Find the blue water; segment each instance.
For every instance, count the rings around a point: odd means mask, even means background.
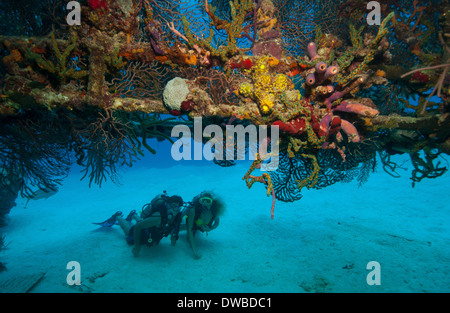
[[[132,167],[120,170],[120,184],[114,184],[109,180],[102,185],[89,188],[87,180],[81,180],[80,168],[74,167],[57,194],[45,200],[30,201],[25,209],[25,199],[18,198],[16,207],[11,210],[9,225],[4,228],[8,248],[0,253],[0,260],[6,264],[8,270],[0,273],[0,282],[12,279],[26,280],[32,274],[45,273],[44,277],[32,288],[31,292],[317,292],[450,292],[450,208],[448,192],[450,177],[448,173],[437,179],[425,179],[412,188],[410,178],[412,167],[407,161],[399,179],[388,175],[379,167],[369,178],[368,182],[359,188],[357,182],[339,183],[320,190],[304,190],[302,200],[292,203],[276,202],[273,221],[270,217],[272,198],[266,196],[265,189],[260,183],[248,189],[242,179],[252,161],[241,161],[234,167],[222,168],[208,161],[174,161],[170,154],[170,144],[152,142],[158,153],[146,156]],[[119,209],[126,214],[133,209],[138,210],[164,189],[170,194],[179,194],[188,202],[202,190],[212,190],[225,201],[227,207],[218,228],[207,234],[197,233],[196,240],[201,258],[194,259],[184,231],[174,248],[167,237],[156,247],[142,247],[139,257],[134,258],[119,227],[101,228],[91,223],[104,220]],[[67,284],[67,263],[75,260],[80,266],[81,286]],[[367,267],[370,261],[376,261],[380,268]],[[396,156],[395,161],[409,160],[407,156]],[[378,284],[368,284],[368,280],[378,279]]]

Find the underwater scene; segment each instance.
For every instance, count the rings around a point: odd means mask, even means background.
[[[173,308],[270,308],[273,304],[264,293],[448,293],[450,289],[450,164],[450,3],[442,0],[55,0],[0,0],[0,233],[0,293],[153,293],[180,294]],[[185,298],[184,293],[238,293],[243,295],[215,302]]]

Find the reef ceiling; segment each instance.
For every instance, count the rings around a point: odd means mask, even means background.
[[[3,191],[0,209],[8,213],[19,193],[30,197],[32,189],[55,190],[73,162],[82,165],[90,183],[100,184],[109,176],[114,181],[117,166],[130,165],[145,151],[156,152],[148,143],[148,139],[171,140],[170,128],[181,123],[191,128],[193,118],[202,116],[204,128],[210,124],[225,125],[278,125],[280,132],[280,168],[258,176],[253,174],[270,155],[259,155],[243,178],[250,188],[254,182],[265,183],[268,195],[283,201],[300,200],[302,188],[322,188],[339,181],[355,179],[363,183],[375,166],[377,154],[385,171],[395,176],[398,166],[389,159],[392,154],[409,154],[414,168],[411,177],[413,183],[442,175],[446,170],[438,160],[439,154],[450,154],[449,88],[448,84],[450,19],[448,2],[438,0],[379,0],[380,25],[368,25],[367,0],[230,0],[95,0],[75,1],[80,7],[79,25],[67,25],[77,6],[66,8],[67,1],[10,1],[0,0],[3,10],[0,25],[0,48],[2,60],[0,70],[0,185]],[[234,162],[215,162],[222,166],[232,166]]]

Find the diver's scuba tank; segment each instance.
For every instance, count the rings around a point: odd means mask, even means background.
[[[143,219],[147,218],[151,216],[155,213],[155,210],[154,210],[156,206],[158,201],[165,201],[168,196],[166,189],[165,191],[164,189],[163,193],[157,195],[151,202],[144,205],[141,212],[141,218]]]

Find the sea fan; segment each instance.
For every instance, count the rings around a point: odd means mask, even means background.
[[[356,179],[361,185],[367,181],[369,173],[375,169],[375,160],[376,150],[374,145],[370,144],[350,145],[346,153],[346,159],[344,163],[342,157],[338,151],[333,149],[324,150],[320,150],[317,156],[317,159],[320,169],[317,182],[313,188],[318,189],[324,188],[338,182],[349,182]],[[305,179],[311,175],[312,168],[311,159],[298,156],[291,158],[285,153],[281,153],[278,169],[270,174],[272,180],[276,198],[281,201],[288,202],[296,201],[302,198],[301,192],[297,186],[297,181]]]

